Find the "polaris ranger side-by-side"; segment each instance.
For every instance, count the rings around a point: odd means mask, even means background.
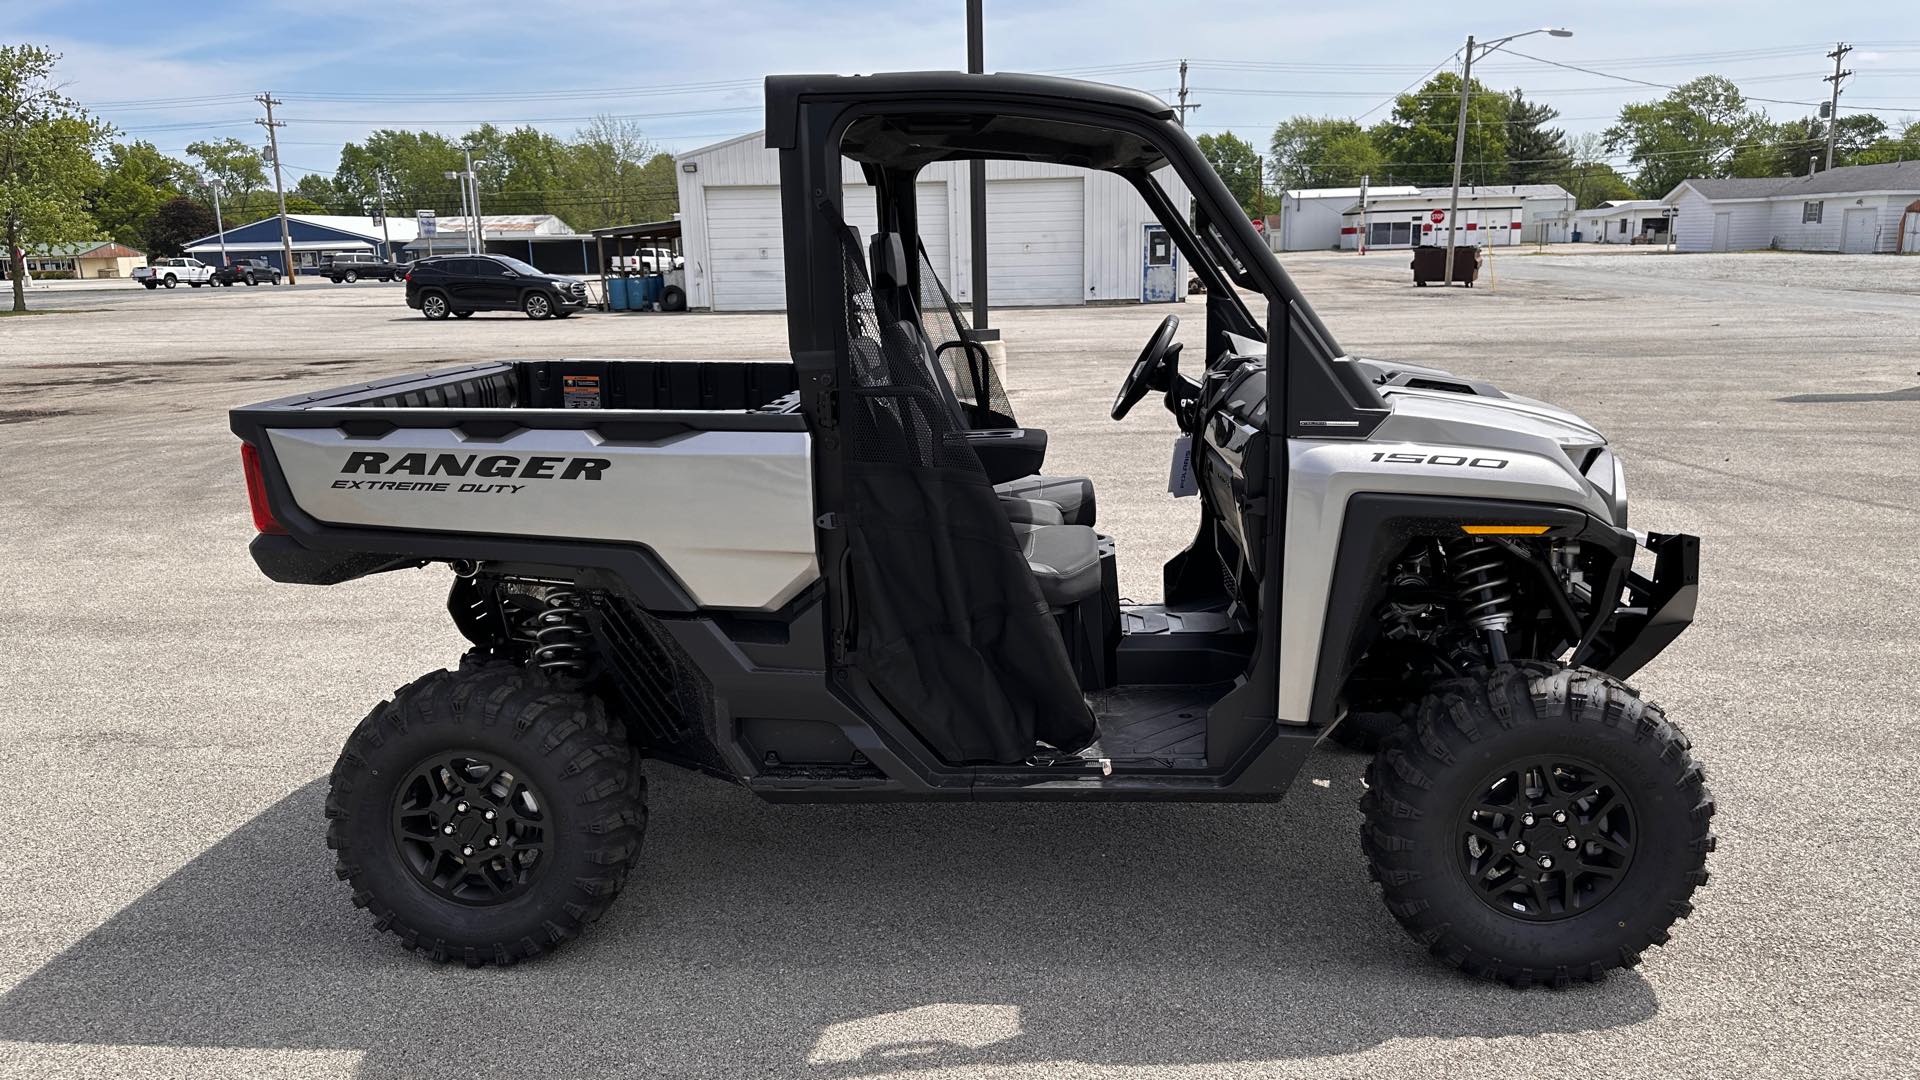
[[[1661,943],[1705,877],[1713,804],[1683,734],[1624,680],[1692,621],[1699,549],[1693,536],[1630,532],[1623,466],[1603,436],[1569,412],[1442,371],[1347,356],[1307,304],[1163,102],[1133,90],[1028,75],[913,74],[770,77],[766,137],[780,157],[790,358],[763,361],[561,360],[479,364],[273,401],[234,411],[256,526],[252,555],[273,580],[324,585],[425,563],[451,569],[450,616],[474,647],[454,670],[431,673],[377,706],[350,737],[331,778],[328,838],[356,900],[405,943],[440,959],[506,963],[558,946],[603,912],[638,859],[645,820],[643,757],[701,770],[776,801],[943,799],[1277,800],[1321,738],[1377,749],[1362,802],[1361,847],[1396,919],[1451,965],[1521,985],[1594,979]],[[1047,432],[1020,425],[990,363],[919,244],[915,175],[930,163],[970,159],[1040,162],[1113,172],[1138,190],[1204,285],[1205,328],[1185,357],[1169,315],[1131,364],[1111,411],[1116,422],[1152,393],[1177,417],[1201,519],[1191,545],[1165,566],[1162,604],[1123,603],[1115,583],[1126,523],[1098,520],[1091,481],[1044,472]],[[878,231],[864,237],[844,222],[843,161],[856,162],[876,194]],[[1171,201],[1152,174],[1169,166],[1193,194],[1192,210]]]

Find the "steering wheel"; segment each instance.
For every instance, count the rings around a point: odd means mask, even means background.
[[[1113,404],[1110,416],[1117,421],[1123,419],[1151,388],[1173,345],[1173,339],[1179,325],[1179,316],[1170,314],[1160,324],[1136,361],[1124,382]]]

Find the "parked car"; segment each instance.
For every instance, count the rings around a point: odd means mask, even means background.
[[[531,318],[565,318],[589,303],[584,282],[558,275],[551,275],[515,258],[496,255],[431,256],[413,263],[406,277],[406,303],[430,319],[465,318],[481,310],[520,310]]]
[[[252,287],[264,282],[278,286],[282,275],[278,267],[264,259],[249,258],[230,261],[228,265],[217,269],[212,276],[212,283],[228,287],[242,283]]]
[[[192,257],[177,257],[160,260],[148,266],[133,269],[130,276],[135,282],[151,290],[162,286],[171,289],[183,282],[195,288],[212,283],[214,268]]]
[[[633,254],[613,256],[610,261],[613,272],[644,273],[662,273],[672,269],[684,268],[684,258],[670,249],[654,248],[640,248]]]
[[[343,253],[334,255],[318,272],[335,283],[351,283],[361,278],[377,278],[382,281],[391,281],[405,276],[405,268],[368,253]]]

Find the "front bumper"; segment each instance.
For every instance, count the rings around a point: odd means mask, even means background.
[[[1595,636],[1584,660],[1588,665],[1621,679],[1631,676],[1674,641],[1693,621],[1697,599],[1700,539],[1694,535],[1648,533],[1643,545],[1657,557],[1652,579],[1627,571],[1624,580],[1630,603],[1615,610]]]

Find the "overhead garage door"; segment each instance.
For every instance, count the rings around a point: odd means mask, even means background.
[[[996,306],[1085,303],[1086,279],[1083,245],[1084,225],[1084,181],[1078,177],[1062,179],[993,181],[988,184],[988,246],[989,300]]]
[[[785,308],[784,253],[778,188],[771,186],[717,187],[704,189],[708,246],[708,277],[713,310],[777,310]],[[922,233],[932,262],[943,279],[949,277],[951,264],[947,190],[945,183],[924,183],[917,186],[916,201],[922,224]],[[844,188],[847,221],[869,239],[877,229],[873,188],[863,185]]]

